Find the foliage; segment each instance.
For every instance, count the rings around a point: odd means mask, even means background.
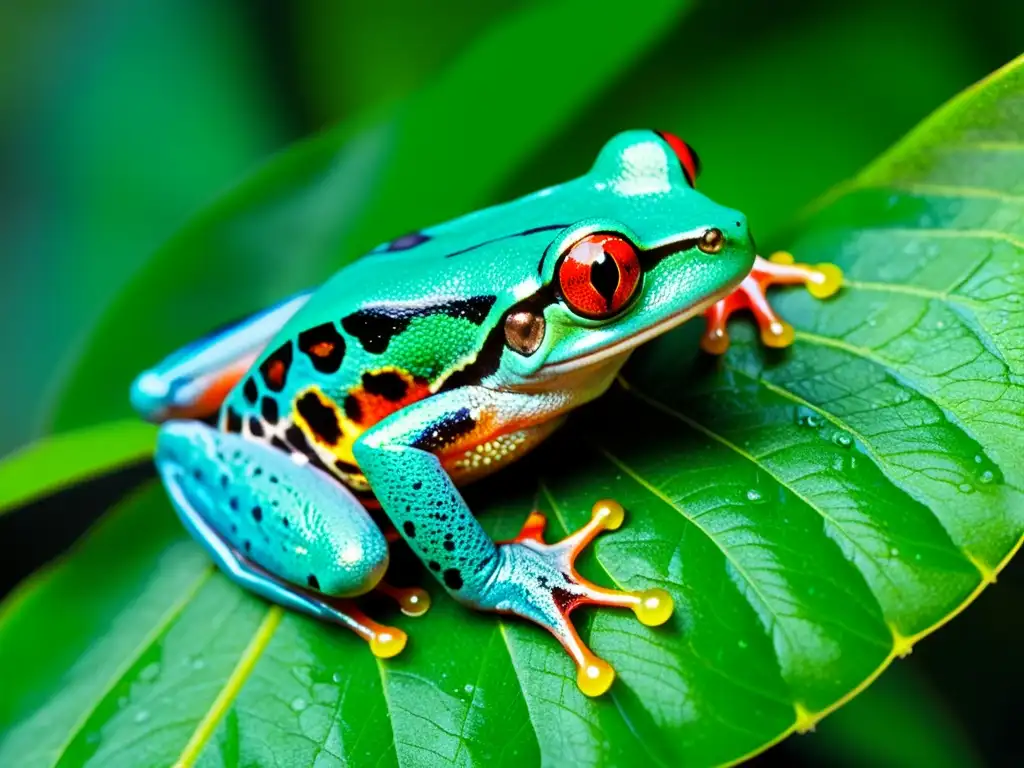
[[[29,580],[0,608],[0,647],[6,691],[0,702],[0,763],[25,765],[254,764],[628,763],[639,755],[656,764],[705,764],[738,760],[814,723],[867,686],[890,662],[969,603],[1003,566],[1024,535],[1024,469],[1016,459],[1024,433],[1024,336],[1020,298],[1024,161],[1024,64],[1019,60],[943,107],[885,156],[823,199],[782,241],[804,261],[836,261],[850,278],[841,295],[823,306],[798,291],[780,295],[777,307],[798,328],[798,344],[782,354],[762,351],[749,328],[736,324],[731,353],[718,364],[696,351],[699,328],[687,326],[637,353],[615,392],[580,414],[535,458],[472,491],[470,502],[494,537],[512,536],[532,504],[550,513],[554,536],[579,526],[595,497],[614,496],[631,510],[626,527],[600,540],[582,570],[601,584],[666,587],[677,598],[672,623],[654,631],[609,610],[581,620],[584,635],[620,672],[608,697],[590,701],[577,692],[571,663],[537,627],[470,613],[438,594],[423,620],[387,616],[411,633],[410,648],[398,659],[379,662],[352,636],[270,606],[230,585],[184,535],[159,488],[147,487],[113,509],[71,556]],[[66,385],[54,423],[79,430],[41,443],[0,463],[3,507],[142,455],[153,432],[107,420],[125,416],[124,384],[159,351],[320,278],[379,239],[474,207],[550,173],[564,158],[531,170],[588,110],[586,137],[622,126],[590,118],[620,73],[629,71],[689,6],[667,2],[641,10],[573,2],[532,7],[500,18],[419,91],[368,111],[284,152],[199,214],[149,262],[107,311]],[[536,50],[557,51],[568,27],[583,41],[620,32],[598,57],[534,56]],[[717,126],[696,121],[719,158],[739,145],[749,126]],[[835,172],[866,151],[854,128],[835,125]],[[842,30],[805,35],[842,62]],[[863,741],[882,727],[870,714],[848,722]],[[704,107],[729,111],[733,100],[719,87]],[[133,343],[144,317],[156,317],[145,347]],[[927,55],[929,41],[895,38]],[[927,732],[930,723],[907,720],[911,732]],[[765,194],[771,185],[758,181],[745,194]],[[577,163],[593,146],[565,153]],[[898,762],[900,751],[872,753]],[[908,90],[895,78],[892,96]]]

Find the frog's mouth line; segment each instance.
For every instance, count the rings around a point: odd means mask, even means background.
[[[550,364],[543,364],[532,378],[552,378],[594,365],[613,357],[627,353],[639,346],[695,317],[732,292],[735,285],[730,285],[696,304],[686,308],[645,329],[637,332],[608,346],[565,360]]]

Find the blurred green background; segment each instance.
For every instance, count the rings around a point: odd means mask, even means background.
[[[91,335],[108,307],[161,245],[193,215],[283,147],[343,121],[356,125],[398,110],[439,77],[479,36],[530,3],[384,1],[355,3],[194,0],[41,0],[0,5],[0,324],[0,359],[6,363],[0,385],[0,456],[48,432],[56,420],[57,399],[123,399],[125,383],[113,375],[110,390],[67,392]],[[654,127],[680,134],[702,154],[704,192],[747,213],[761,244],[783,243],[786,226],[806,204],[869,162],[941,103],[1024,50],[1024,4],[1017,0],[884,0],[760,2],[672,2],[645,49],[583,100],[558,111],[538,149],[483,188],[481,204],[498,201],[581,173],[610,133],[629,127]],[[1016,729],[1024,723],[1015,689],[1022,677],[1016,653],[1024,589],[1019,564],[972,609],[890,672],[866,695],[823,724],[818,735],[790,741],[761,761],[913,764],[1014,763],[1024,758]],[[523,51],[523,60],[494,61],[504,77],[542,77],[544,61],[568,56],[596,63],[616,47],[617,30],[580,39],[567,24],[560,47]],[[76,532],[88,516],[67,507],[101,508],[124,482],[28,510],[45,516],[48,527]],[[437,138],[452,134],[474,107],[474,94],[468,92],[430,125]],[[482,141],[460,161],[459,177],[484,164],[501,163],[503,147]],[[551,110],[525,97],[490,116],[506,130],[531,109]],[[0,529],[0,541],[40,533],[21,512]],[[57,544],[20,555],[24,571],[57,553]],[[354,167],[345,181],[355,195],[375,185]],[[452,193],[448,176],[427,180],[438,199]],[[371,236],[380,241],[400,233],[383,226]],[[176,317],[145,318],[174,328]],[[429,148],[435,139],[425,134],[417,145]],[[170,350],[152,349],[152,361]]]

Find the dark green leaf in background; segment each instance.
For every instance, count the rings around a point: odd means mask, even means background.
[[[627,526],[600,540],[582,567],[594,580],[634,588],[662,585],[676,596],[677,614],[666,627],[650,630],[624,614],[602,610],[581,624],[596,651],[617,665],[619,680],[606,698],[587,700],[576,688],[573,666],[555,642],[536,627],[469,612],[438,595],[433,611],[418,621],[398,619],[413,639],[402,657],[381,663],[348,634],[271,607],[231,587],[188,542],[155,488],[122,507],[77,554],[17,592],[0,617],[0,653],[12,669],[0,724],[10,729],[0,747],[0,764],[16,755],[27,765],[169,763],[182,756],[202,764],[533,764],[710,764],[750,755],[797,729],[807,729],[958,610],[994,577],[1024,535],[1024,469],[1018,459],[1024,431],[1024,311],[1016,281],[1024,278],[1024,188],[1024,58],[950,103],[875,165],[829,197],[790,244],[802,260],[838,262],[850,279],[840,296],[822,305],[796,290],[780,296],[779,309],[799,330],[794,348],[770,355],[759,348],[749,327],[735,323],[733,350],[720,362],[695,351],[700,328],[685,328],[642,349],[625,373],[626,385],[586,410],[538,458],[475,490],[470,499],[493,536],[513,535],[532,502],[550,514],[553,537],[582,524],[595,497],[614,496],[631,510]],[[536,477],[541,465],[549,466],[535,494],[509,491]],[[70,632],[45,632],[72,605]]]
[[[71,360],[75,360],[104,307],[116,296],[149,254],[198,206],[287,137],[273,112],[257,56],[241,16],[228,5],[197,0],[154,0],[142,4],[120,0],[88,2],[45,0],[39,3],[7,3],[0,12],[0,45],[4,52],[0,69],[0,168],[0,229],[3,233],[3,278],[0,282],[0,355],[8,368],[0,392],[0,455],[39,433],[40,417],[62,384]],[[136,320],[123,344],[139,351],[148,346]]]
[[[288,150],[197,218],[153,258],[121,298],[111,304],[65,389],[53,422],[58,431],[128,414],[127,387],[134,376],[145,366],[217,324],[254,311],[297,290],[322,281],[343,264],[398,232],[435,223],[480,206],[494,195],[497,187],[659,36],[688,3],[678,0],[659,0],[638,8],[576,1],[538,4],[505,18],[482,35],[427,88],[408,100],[342,125]],[[615,44],[568,56],[562,49],[563,32],[572,28],[581,40],[599,40],[614,28]],[[143,333],[147,345],[133,343]]]

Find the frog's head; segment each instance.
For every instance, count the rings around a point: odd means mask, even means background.
[[[677,137],[646,131],[633,131],[618,135],[605,145],[588,175],[570,183],[572,204],[551,200],[550,204],[580,219],[560,230],[549,244],[538,267],[539,289],[504,313],[505,350],[500,364],[506,381],[543,380],[586,369],[608,360],[623,359],[628,351],[696,315],[729,292],[750,271],[756,254],[744,215],[720,205],[696,191],[693,185],[699,166],[695,153]]]

